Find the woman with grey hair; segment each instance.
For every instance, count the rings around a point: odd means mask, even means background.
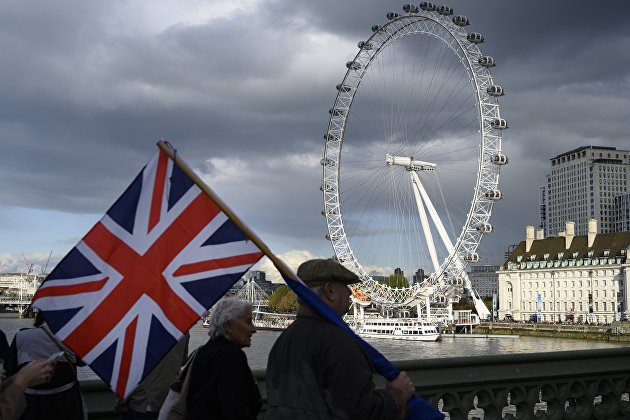
[[[190,380],[187,398],[187,419],[200,419],[209,418],[214,419],[255,420],[262,404],[261,394],[247,362],[246,356],[242,348],[251,346],[251,337],[256,331],[253,322],[252,306],[249,302],[233,298],[224,298],[213,306],[209,322],[209,341],[197,351],[190,370]]]

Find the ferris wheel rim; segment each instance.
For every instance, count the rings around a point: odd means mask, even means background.
[[[324,157],[322,161],[322,185],[324,209],[329,239],[336,257],[340,262],[359,275],[362,281],[372,280],[353,253],[344,225],[339,190],[341,175],[341,152],[347,118],[357,91],[369,66],[384,47],[405,37],[420,34],[433,36],[445,43],[461,58],[464,69],[470,75],[478,109],[479,137],[479,159],[473,197],[466,219],[453,250],[441,264],[439,270],[433,274],[432,283],[438,283],[445,273],[453,279],[465,269],[465,256],[474,254],[484,234],[474,227],[488,223],[495,201],[485,196],[488,191],[498,191],[499,165],[491,163],[491,156],[501,152],[501,130],[492,127],[492,121],[500,120],[499,104],[495,97],[485,93],[484,89],[494,85],[489,70],[481,64],[482,54],[476,44],[468,41],[467,34],[462,27],[450,22],[445,15],[420,11],[395,17],[383,26],[377,28],[374,33],[363,45],[369,44],[370,50],[362,47],[348,66],[334,103],[325,137]],[[442,30],[439,34],[432,33],[417,24],[421,22]]]

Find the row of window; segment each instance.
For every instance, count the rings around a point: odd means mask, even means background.
[[[551,301],[547,302],[543,301],[541,304],[541,311],[552,310],[556,310],[573,311],[577,310],[582,311],[589,307],[587,302],[561,302],[555,304]],[[615,302],[607,302],[594,302],[593,307],[594,311],[604,311],[617,309],[619,305]],[[536,302],[523,302],[521,310],[537,310]],[[577,303],[577,306],[574,305]],[[598,304],[602,303],[602,305]]]
[[[545,282],[523,281],[525,286],[530,289],[539,289],[539,283],[541,286],[540,288],[546,288],[548,283],[549,288],[554,287],[554,284],[550,281],[549,283]],[[589,287],[591,286],[591,280],[571,280],[570,285],[572,288],[584,286]],[[596,287],[603,286],[601,287],[606,287],[608,283],[606,279],[602,279],[601,281],[597,280],[593,280],[593,286]],[[568,281],[563,281],[563,287],[566,288],[569,286]],[[555,281],[555,287],[560,288],[560,281]],[[614,280],[611,280],[611,281],[614,286]]]
[[[620,271],[617,269],[597,269],[595,270],[581,270],[575,271],[571,270],[551,271],[536,273],[532,273],[522,278],[525,281],[532,281],[537,279],[554,278],[578,278],[582,277],[584,278],[597,277],[605,277],[609,278],[617,275]],[[625,255],[625,250],[620,250],[623,251],[620,255]],[[595,283],[600,279],[594,279]],[[606,281],[604,278],[602,281]]]
[[[548,292],[544,290],[540,291],[541,297],[544,298],[550,297],[551,298],[568,297],[568,290],[552,291]],[[536,298],[538,291],[522,291],[522,298]],[[582,298],[589,295],[586,293],[582,290],[577,290],[578,297]],[[593,297],[598,299],[599,295],[599,290],[595,289],[593,291]],[[607,297],[607,290],[602,290],[602,297],[605,298]],[[576,297],[576,290],[572,289],[571,291],[571,297]],[[615,296],[615,291],[611,290],[610,296]]]

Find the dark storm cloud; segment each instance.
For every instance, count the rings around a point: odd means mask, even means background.
[[[4,52],[0,69],[0,180],[0,205],[55,209],[71,212],[102,212],[112,203],[154,151],[154,142],[161,136],[174,143],[192,166],[214,178],[223,170],[212,158],[239,158],[255,174],[226,182],[225,194],[254,218],[254,224],[298,247],[301,237],[324,237],[319,186],[322,140],[331,104],[345,70],[344,63],[357,53],[356,42],[369,38],[371,24],[384,24],[387,11],[401,11],[402,1],[267,1],[224,15],[190,23],[183,20],[157,30],[144,30],[141,15],[135,25],[132,7],[125,2],[3,2],[0,6],[0,49]],[[623,0],[596,3],[591,1],[509,2],[498,0],[456,0],[449,4],[472,21],[468,30],[482,32],[487,40],[479,48],[497,60],[493,79],[509,93],[501,101],[501,112],[510,124],[502,145],[512,162],[501,172],[502,187],[506,198],[497,204],[492,222],[497,228],[487,243],[496,250],[521,239],[525,224],[538,224],[537,195],[551,156],[590,143],[628,148],[627,112],[630,107],[630,28],[621,20],[630,10],[630,4]],[[312,161],[293,174],[285,166],[268,164],[273,158],[290,158],[306,153]],[[287,200],[278,193],[286,191],[301,200]],[[324,52],[316,42],[328,42]],[[250,209],[255,199],[260,210]]]
[[[43,8],[38,15],[27,15],[24,9],[4,14],[6,21],[23,23],[4,27],[16,42],[6,46],[5,62],[2,92],[0,129],[10,152],[3,154],[0,173],[9,186],[0,193],[2,203],[31,207],[49,207],[72,211],[99,211],[119,193],[121,182],[135,174],[159,137],[165,137],[186,150],[194,165],[211,155],[222,156],[236,153],[270,153],[280,148],[286,151],[296,150],[312,128],[307,129],[317,109],[293,93],[298,92],[310,98],[319,95],[308,93],[309,86],[283,86],[258,93],[246,84],[254,80],[259,86],[280,81],[296,47],[283,30],[269,30],[268,23],[251,14],[231,20],[222,18],[195,25],[176,25],[153,37],[147,34],[111,32],[102,21],[79,14],[59,16],[57,11]]]

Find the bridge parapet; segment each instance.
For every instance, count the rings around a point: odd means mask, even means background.
[[[565,419],[576,420],[599,419],[630,419],[630,347],[615,348],[579,351],[472,357],[445,358],[395,362],[398,369],[407,371],[416,386],[419,395],[448,414],[451,420],[481,418],[485,420],[530,419]],[[113,396],[102,382],[88,381],[81,384],[92,419],[114,419]],[[266,401],[265,370],[256,370],[255,374],[265,402]],[[381,378],[375,377],[378,388],[385,384]],[[265,405],[259,417],[263,418]]]

